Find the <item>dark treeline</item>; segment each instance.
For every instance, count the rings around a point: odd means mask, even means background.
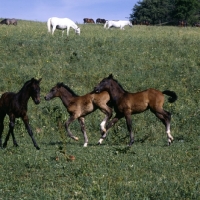
[[[153,25],[158,24],[176,24],[180,21],[185,21],[189,24],[191,25],[197,23],[199,23],[200,17],[200,0],[164,0],[166,1],[160,0],[142,0],[144,1],[139,0],[134,6],[132,10],[132,14],[130,14],[130,20],[134,21],[136,23],[148,22]]]

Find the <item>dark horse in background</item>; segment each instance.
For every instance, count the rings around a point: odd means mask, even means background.
[[[175,92],[167,90],[161,92],[157,90],[151,88],[141,92],[133,93],[128,92],[124,90],[120,84],[116,80],[114,80],[112,74],[105,78],[94,88],[94,92],[99,92],[106,91],[110,94],[116,114],[114,118],[109,122],[106,128],[108,130],[104,133],[99,141],[100,145],[106,136],[107,131],[121,118],[125,117],[127,126],[130,136],[130,140],[129,147],[134,143],[134,138],[133,134],[132,127],[131,115],[143,112],[148,109],[152,112],[165,124],[168,141],[169,146],[174,139],[170,133],[170,126],[171,114],[163,109],[164,99],[163,93],[171,97],[167,100],[171,103],[177,100],[177,96]]]
[[[0,146],[4,148],[8,145],[7,144],[8,141],[11,133],[13,140],[13,142],[14,146],[18,146],[14,134],[15,119],[17,118],[21,118],[22,119],[29,134],[32,140],[34,145],[38,150],[40,149],[37,144],[33,136],[33,134],[29,124],[29,119],[27,113],[27,106],[29,98],[31,97],[35,104],[39,104],[40,102],[40,86],[39,86],[41,79],[37,80],[33,78],[32,79],[26,82],[19,92],[16,93],[10,92],[3,93],[0,99]],[[2,146],[2,135],[4,128],[4,119],[6,115],[6,113],[9,117],[9,130],[7,135],[5,141]]]
[[[17,20],[13,18],[14,19],[5,19],[0,22],[0,24],[11,25],[15,25],[16,27],[17,23]]]
[[[187,27],[187,21],[183,20],[181,20],[178,22],[178,26],[181,27]]]
[[[200,22],[195,22],[197,23],[193,23],[192,26],[193,27],[200,27]]]
[[[89,18],[84,18],[83,20],[85,25],[85,23],[95,23],[93,19]]]
[[[105,24],[106,22],[106,20],[105,19],[97,18],[96,21],[96,23]]]
[[[110,99],[108,92],[104,91],[100,93],[89,93],[85,95],[81,96],[79,96],[72,91],[68,86],[63,84],[64,83],[59,83],[51,89],[49,93],[45,96],[45,100],[49,101],[50,100],[56,97],[59,97],[66,108],[70,116],[68,120],[65,124],[66,131],[68,132],[69,137],[77,141],[78,139],[77,137],[73,136],[69,128],[70,124],[77,119],[78,119],[79,122],[81,127],[81,130],[84,136],[84,147],[87,147],[88,141],[88,140],[85,128],[85,122],[84,117],[93,112],[97,109],[100,109],[106,116],[102,122],[100,126],[101,126],[101,133],[105,132],[106,131],[105,127],[107,123],[107,121],[111,118],[112,114],[112,110],[107,104],[109,103]]]
[[[141,21],[135,20],[133,20],[132,23],[134,25],[144,25],[149,26],[150,25],[150,21],[146,20]]]

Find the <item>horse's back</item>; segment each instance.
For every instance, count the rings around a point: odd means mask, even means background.
[[[144,111],[148,108],[150,107],[150,108],[154,109],[154,108],[162,106],[164,102],[164,95],[158,90],[151,88],[148,89],[143,91],[142,91],[134,93],[126,92],[124,94],[121,98],[120,97],[117,103],[120,111],[121,112],[123,112],[123,110],[128,110],[132,113],[139,113]]]
[[[63,18],[53,17],[51,18],[50,18],[53,24],[53,22],[64,24],[69,23],[74,23],[71,19],[67,18]]]
[[[87,95],[73,97],[70,101],[69,105],[67,107],[68,112],[72,114],[73,112],[73,115],[77,118],[81,116],[85,116],[90,113],[94,110],[94,106],[92,100],[92,98],[90,94],[85,94]]]
[[[149,102],[154,100],[157,99],[157,100],[165,98],[164,97],[164,96],[162,92],[158,90],[151,88],[147,89],[146,90],[134,93],[127,93],[130,94],[126,96],[130,96],[129,95],[131,96],[128,98],[136,99],[136,100],[140,99],[140,100],[142,99]]]
[[[103,91],[100,93],[95,93],[91,94],[92,98],[93,98],[93,102],[96,104],[102,103],[106,104],[110,99],[110,96],[108,92],[107,91]]]

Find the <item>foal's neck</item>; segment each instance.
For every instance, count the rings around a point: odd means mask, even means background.
[[[71,101],[76,97],[78,97],[76,95],[66,89],[67,88],[62,87],[60,90],[60,96],[59,96],[65,106],[68,106]]]
[[[120,86],[117,82],[113,81],[112,86],[113,87],[111,87],[109,92],[111,97],[113,101],[117,101],[120,97],[121,99],[121,95],[122,97],[126,91]]]
[[[17,98],[19,103],[21,103],[21,105],[27,105],[29,99],[31,95],[30,94],[30,88],[28,88],[27,86],[22,88],[21,89],[18,93],[16,93]]]

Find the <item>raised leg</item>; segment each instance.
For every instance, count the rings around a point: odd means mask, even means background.
[[[165,126],[167,135],[168,143],[169,146],[173,141],[174,140],[171,134],[170,129],[171,114],[168,112],[164,110],[161,112],[155,112],[155,114],[162,122]]]
[[[85,118],[82,117],[78,118],[78,120],[81,126],[81,130],[84,136],[84,147],[87,147],[88,142],[87,133],[86,135],[85,124],[84,119]]]
[[[120,115],[116,115],[108,124],[106,128],[107,130],[101,137],[98,142],[98,144],[101,144],[106,137],[107,135],[108,130],[118,122],[118,120],[122,118],[124,116]]]
[[[28,116],[27,115],[21,119],[23,120],[23,121],[28,132],[28,134],[29,134],[36,149],[39,150],[40,149],[37,144],[34,138],[33,133],[30,127],[29,122]]]
[[[69,120],[65,123],[65,127],[68,133],[68,136],[73,139],[77,141],[78,141],[78,137],[73,136],[69,128],[70,123],[72,123],[76,118],[74,116],[70,116]]]
[[[106,126],[108,121],[108,119],[109,121],[112,116],[112,109],[109,107],[108,107],[104,109],[102,108],[99,109],[106,115],[102,122],[101,121],[100,127],[101,131],[101,135],[105,135],[104,134],[106,131]]]

